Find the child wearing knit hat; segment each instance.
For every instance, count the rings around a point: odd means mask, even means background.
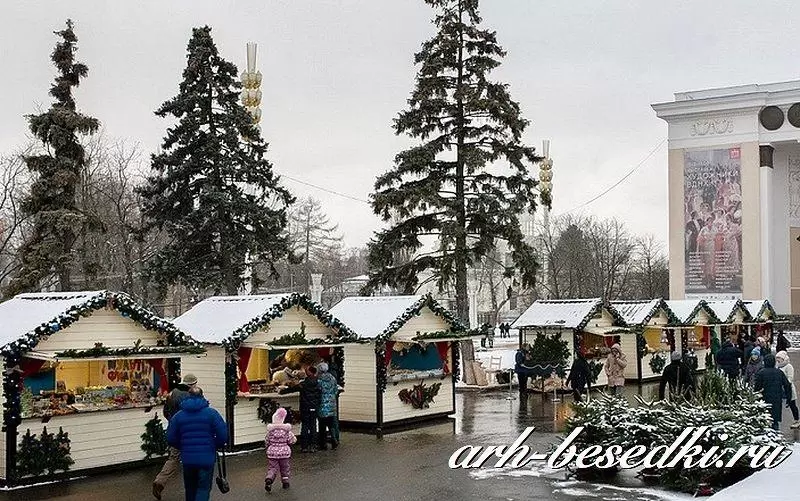
[[[291,467],[290,469],[291,447],[297,440],[292,430],[292,425],[284,422],[288,413],[285,408],[281,407],[274,412],[272,419],[272,423],[267,425],[267,433],[265,437],[266,450],[269,464],[265,482],[265,490],[270,493],[272,484],[279,473],[281,475],[282,485],[284,489],[288,489],[290,485]]]

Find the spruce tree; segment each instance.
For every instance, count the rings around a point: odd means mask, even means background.
[[[35,177],[29,193],[22,206],[23,213],[32,219],[32,231],[20,249],[20,270],[8,287],[7,293],[11,295],[40,288],[43,280],[54,274],[58,280],[58,287],[63,291],[71,290],[71,271],[75,262],[73,251],[76,241],[89,218],[77,208],[76,193],[80,184],[81,173],[86,161],[84,149],[78,136],[93,134],[99,127],[98,120],[78,112],[72,91],[88,73],[88,66],[75,61],[78,40],[73,30],[73,23],[68,19],[65,30],[54,32],[61,38],[50,57],[59,72],[49,93],[55,100],[47,112],[27,116],[30,132],[43,143],[43,153],[24,157],[26,164]]]
[[[369,245],[371,275],[367,290],[387,285],[413,294],[418,286],[418,275],[425,270],[433,271],[440,291],[454,286],[458,316],[464,321],[468,320],[467,269],[476,265],[503,240],[508,245],[514,266],[505,266],[505,276],[511,276],[517,271],[524,287],[533,284],[537,266],[533,248],[524,241],[518,215],[535,210],[537,182],[528,174],[533,165],[540,160],[533,147],[523,144],[522,136],[529,122],[522,117],[519,104],[511,99],[507,85],[490,80],[489,73],[499,65],[506,52],[497,44],[496,33],[479,28],[478,0],[424,0],[438,11],[435,21],[438,33],[425,43],[415,57],[419,70],[407,108],[394,121],[395,132],[419,140],[419,144],[397,154],[394,168],[377,179],[372,201],[373,210],[388,223],[388,228],[377,233]],[[414,254],[411,260],[400,260],[404,250]],[[427,240],[435,240],[431,249],[425,249]]]
[[[150,263],[150,270],[155,280],[162,285],[180,282],[198,289],[237,294],[242,284],[248,257],[275,275],[275,262],[288,254],[288,245],[284,230],[287,224],[286,207],[295,200],[281,185],[265,155],[267,146],[246,110],[238,101],[241,89],[236,66],[221,57],[213,41],[210,27],[194,28],[188,47],[187,64],[177,96],[164,103],[155,113],[160,117],[174,117],[179,123],[168,129],[160,153],[152,156],[152,172],[140,192],[145,200],[144,213],[149,225],[165,232],[169,240]]]

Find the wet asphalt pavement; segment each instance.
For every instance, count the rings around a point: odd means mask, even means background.
[[[521,402],[515,389],[514,400],[507,400],[508,391],[457,394],[457,414],[451,422],[388,435],[381,440],[366,434],[342,433],[342,446],[334,451],[322,451],[312,454],[295,453],[292,460],[293,476],[291,488],[284,491],[277,484],[270,495],[263,488],[266,460],[263,450],[240,454],[228,459],[228,475],[231,486],[230,493],[223,495],[214,487],[211,499],[244,501],[268,499],[346,501],[386,499],[400,500],[466,500],[473,499],[507,501],[538,499],[544,500],[643,501],[690,499],[687,496],[644,487],[627,472],[613,485],[590,484],[566,479],[564,472],[549,472],[541,467],[513,469],[450,470],[446,464],[452,453],[463,445],[511,445],[526,427],[535,425],[536,429],[526,444],[535,451],[544,452],[557,440],[555,415],[563,413],[565,402],[554,404],[550,396],[533,395]],[[154,499],[151,494],[151,483],[161,464],[61,483],[0,492],[0,501],[33,501],[49,499],[64,501],[140,501]],[[163,494],[164,501],[184,500],[181,478],[177,477]],[[631,384],[625,388],[629,401],[637,393],[649,398],[658,388],[653,384],[640,387]],[[787,437],[793,437],[789,427],[791,416],[786,409],[782,425]],[[794,366],[800,366],[800,356],[792,353]]]

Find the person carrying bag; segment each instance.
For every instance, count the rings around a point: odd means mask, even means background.
[[[230,492],[230,487],[229,483],[227,479],[227,471],[226,462],[225,451],[223,448],[217,456],[218,475],[216,478],[216,483],[218,488],[220,492],[224,494]]]

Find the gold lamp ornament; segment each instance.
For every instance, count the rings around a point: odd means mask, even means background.
[[[251,116],[256,127],[260,132],[259,123],[261,119],[262,112],[260,107],[262,96],[260,88],[262,80],[262,75],[260,71],[256,71],[257,51],[257,44],[250,41],[247,45],[247,70],[241,73],[241,79],[243,87],[241,94],[241,102]]]
[[[549,155],[549,150],[550,140],[543,140],[543,159],[540,163],[539,180],[540,181],[539,186],[541,192],[549,194],[552,190],[552,183],[553,175],[552,170],[553,162]]]

